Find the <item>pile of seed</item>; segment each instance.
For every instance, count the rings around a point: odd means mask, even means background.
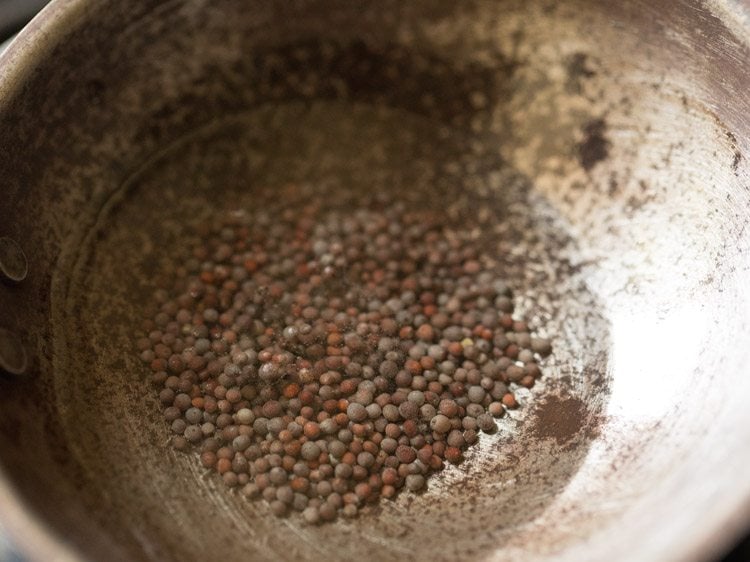
[[[173,446],[182,452],[198,448],[203,466],[219,473],[228,487],[238,487],[248,498],[263,497],[277,516],[296,509],[309,524],[335,519],[340,512],[349,517],[380,498],[393,498],[401,488],[419,492],[430,474],[462,459],[463,451],[478,440],[478,431],[495,432],[497,419],[518,405],[513,393],[518,386],[531,387],[540,375],[538,360],[550,352],[549,341],[531,336],[526,322],[512,318],[513,302],[499,265],[482,248],[472,230],[446,220],[438,209],[416,208],[402,201],[374,199],[356,206],[336,206],[294,188],[290,194],[260,201],[254,210],[226,213],[198,229],[183,261],[171,271],[172,280],[155,293],[156,309],[138,342],[142,360],[150,366],[167,422],[171,424]]]

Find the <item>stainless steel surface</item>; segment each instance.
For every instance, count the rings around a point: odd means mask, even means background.
[[[738,5],[718,1],[540,2],[344,2],[244,3],[55,1],[0,59],[0,135],[15,140],[0,156],[4,195],[0,223],[34,258],[35,269],[18,288],[0,288],[1,326],[20,332],[34,351],[36,379],[0,382],[0,516],[26,553],[39,560],[215,558],[448,559],[459,554],[489,560],[704,560],[732,542],[750,517],[750,481],[745,476],[750,436],[747,368],[750,352],[748,281],[748,147],[750,138],[750,27]],[[381,513],[310,530],[291,518],[280,524],[259,507],[225,492],[213,478],[203,476],[195,459],[165,452],[166,429],[127,345],[136,305],[127,301],[129,253],[115,254],[116,242],[148,241],[153,231],[138,222],[130,197],[180,200],[174,182],[191,169],[196,190],[212,190],[212,170],[241,171],[247,162],[231,158],[233,143],[249,152],[252,140],[220,128],[234,116],[308,97],[388,106],[470,131],[466,152],[497,152],[528,178],[534,189],[511,198],[486,170],[467,168],[493,204],[523,203],[509,227],[533,234],[518,241],[529,268],[517,278],[521,308],[554,337],[555,353],[546,382],[496,438],[484,439],[467,464],[434,478],[426,494],[385,505]],[[289,43],[316,57],[317,65],[296,63]],[[309,90],[283,77],[308,70]],[[279,130],[280,141],[300,136],[290,122]],[[370,64],[369,71],[345,62],[359,56]],[[164,205],[165,225],[180,219]],[[572,396],[583,408],[564,411]],[[253,112],[254,123],[276,125]],[[561,417],[575,421],[565,432]]]

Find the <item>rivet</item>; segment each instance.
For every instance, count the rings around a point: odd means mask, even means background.
[[[20,246],[12,239],[8,237],[0,237],[0,278],[7,283],[15,284],[24,280],[28,271],[28,264],[26,256]]]
[[[0,371],[4,371],[12,375],[21,375],[25,373],[28,366],[27,355],[21,340],[9,330],[0,328]]]

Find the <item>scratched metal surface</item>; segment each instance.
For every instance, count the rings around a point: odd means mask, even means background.
[[[744,476],[750,427],[745,399],[750,348],[747,236],[750,59],[744,15],[720,2],[549,2],[395,3],[298,2],[258,4],[251,12],[243,2],[94,3],[76,0],[54,3],[46,22],[37,22],[4,58],[0,75],[0,133],[17,141],[0,153],[5,205],[0,210],[0,223],[33,256],[31,277],[14,291],[0,291],[3,322],[22,334],[36,360],[34,376],[22,381],[0,380],[0,512],[15,515],[8,528],[33,558],[134,560],[224,559],[378,559],[408,555],[418,560],[468,558],[494,560],[702,560],[721,551],[740,531],[750,513],[750,482]],[[359,520],[310,529],[291,518],[279,524],[263,508],[227,493],[188,456],[171,454],[164,446],[167,433],[139,366],[128,352],[130,323],[137,319],[135,243],[159,240],[198,202],[241,171],[253,169],[254,128],[279,126],[278,146],[309,147],[334,142],[354,122],[375,144],[409,147],[374,121],[357,121],[345,107],[380,105],[459,130],[469,139],[456,155],[495,154],[526,179],[513,190],[504,189],[490,169],[470,165],[461,180],[488,204],[507,205],[509,245],[500,252],[511,268],[520,308],[555,340],[545,382],[495,437],[483,439],[466,463],[435,478],[423,496],[406,495]],[[186,193],[175,187],[188,169],[193,187]],[[368,60],[365,74],[340,61]],[[305,51],[306,66],[295,62],[295,49]],[[403,119],[407,133],[423,127]],[[301,99],[306,112],[291,120]],[[296,168],[277,165],[277,177]],[[338,114],[333,126],[320,120]]]

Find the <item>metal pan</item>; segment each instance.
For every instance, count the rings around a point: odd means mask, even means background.
[[[29,261],[26,279],[0,286],[0,317],[5,353],[24,353],[29,362],[21,375],[0,377],[0,517],[25,555],[37,560],[332,559],[636,560],[705,560],[735,539],[750,515],[748,372],[750,353],[748,282],[750,27],[745,4],[720,0],[426,2],[309,0],[292,2],[55,0],[0,57],[0,178],[0,235],[16,241]],[[134,334],[163,249],[179,242],[179,225],[212,202],[224,205],[243,195],[244,176],[273,181],[302,180],[329,160],[366,181],[374,146],[402,156],[384,160],[391,171],[419,180],[414,163],[440,165],[446,154],[422,149],[442,130],[453,131],[447,158],[460,163],[452,177],[482,204],[506,208],[507,245],[501,249],[522,312],[553,339],[555,353],[545,366],[545,379],[494,437],[485,437],[463,464],[434,477],[423,495],[406,494],[357,519],[311,528],[292,518],[278,521],[264,507],[229,492],[190,455],[176,454],[166,445],[169,433],[133,348]],[[521,179],[510,187],[494,174],[501,160]]]

